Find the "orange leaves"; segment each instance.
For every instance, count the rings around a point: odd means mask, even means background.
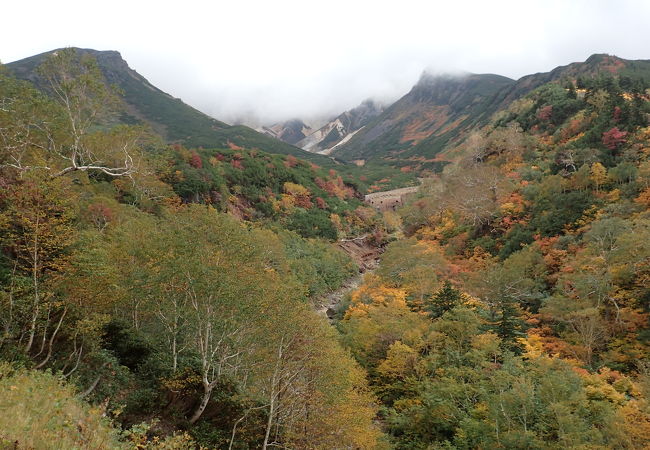
[[[578,113],[578,115],[569,121],[567,125],[561,129],[560,134],[560,141],[563,142],[574,141],[578,139],[584,135],[584,128],[588,125],[589,121],[585,118],[583,113]]]
[[[113,210],[109,206],[102,202],[95,202],[88,206],[87,211],[87,217],[99,230],[103,230],[108,224],[114,220],[115,214]]]
[[[354,195],[354,190],[351,188],[345,185],[341,177],[334,175],[332,179],[326,181],[319,177],[315,178],[315,182],[319,188],[323,189],[327,194],[331,196],[335,196],[340,199],[352,198]]]
[[[237,145],[229,140],[227,142],[228,147],[233,150],[243,150],[243,147]]]
[[[291,155],[288,155],[283,163],[285,167],[289,168],[293,168],[294,167],[298,164],[298,160],[295,156]]]
[[[650,187],[648,187],[642,191],[637,198],[634,199],[634,202],[647,208],[650,208]]]

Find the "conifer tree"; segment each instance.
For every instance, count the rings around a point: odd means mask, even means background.
[[[449,280],[446,280],[443,285],[431,298],[427,303],[424,309],[429,314],[431,318],[437,318],[441,316],[446,312],[461,304],[462,300],[461,292],[453,287]]]

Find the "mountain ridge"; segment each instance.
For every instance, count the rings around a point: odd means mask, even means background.
[[[399,163],[403,166],[417,163],[420,167],[435,168],[436,164],[445,162],[443,151],[452,144],[459,143],[466,135],[468,131],[486,125],[496,113],[508,107],[511,103],[548,83],[556,83],[563,80],[575,80],[581,77],[614,76],[645,77],[650,79],[650,60],[629,60],[606,54],[593,54],[584,61],[556,67],[550,71],[526,75],[516,80],[493,74],[464,74],[460,75],[423,73],[419,80],[409,92],[390,106],[347,142],[338,147],[332,154],[344,160],[361,160],[376,159],[391,164]]]
[[[154,86],[147,79],[131,68],[118,51],[112,50],[103,51],[75,48],[78,53],[90,55],[95,58],[100,69],[109,84],[115,85],[121,90],[126,108],[119,120],[128,124],[147,124],[169,143],[180,143],[188,147],[223,148],[237,147],[256,148],[272,153],[291,155],[328,167],[336,165],[333,159],[307,152],[297,147],[262,134],[244,125],[231,125],[213,118]],[[47,56],[62,49],[56,49],[6,64],[16,77],[29,81],[41,90],[45,90],[45,83],[39,76],[36,70]]]
[[[347,160],[372,158],[376,153],[378,148],[383,149],[387,156],[401,153],[433,136],[445,143],[451,138],[450,132],[479,109],[488,105],[493,96],[506,84],[514,83],[514,80],[498,75],[489,74],[437,75],[424,72],[418,81],[408,93],[367,124],[365,128],[333,153]]]

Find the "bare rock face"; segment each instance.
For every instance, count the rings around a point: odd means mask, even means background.
[[[382,113],[385,109],[383,105],[370,99],[365,101],[360,105],[339,115],[297,143],[297,145],[305,150],[316,153],[329,154],[337,147],[343,144],[373,119]]]

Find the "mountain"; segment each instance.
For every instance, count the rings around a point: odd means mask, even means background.
[[[373,120],[346,142],[336,148],[331,154],[345,160],[373,160],[391,164],[407,165],[417,161],[418,168],[434,168],[446,158],[441,153],[452,144],[460,142],[470,130],[487,124],[497,112],[503,111],[514,101],[549,83],[557,83],[570,80],[577,84],[578,79],[612,75],[624,78],[635,79],[641,78],[650,79],[650,60],[626,60],[613,55],[595,54],[583,62],[577,62],[558,67],[549,72],[527,75],[515,81],[502,76],[487,74],[480,75],[468,74],[458,76],[446,75],[433,75],[425,72],[411,91]]]
[[[422,156],[433,158],[440,149],[463,130],[468,130],[487,118],[495,95],[505,87],[515,82],[507,77],[492,74],[434,75],[425,72],[410,92],[369,122],[366,126],[332,153],[346,160],[395,157]]]
[[[347,142],[358,131],[373,119],[384,111],[384,106],[379,103],[369,99],[358,106],[341,114],[327,123],[322,127],[299,141],[297,145],[305,150],[316,153],[329,154],[334,148]]]
[[[583,62],[576,62],[557,67],[551,71],[527,75],[519,79],[511,86],[501,92],[496,100],[495,109],[504,109],[513,101],[523,97],[534,90],[548,83],[559,82],[565,80],[575,81],[580,78],[593,78],[601,76],[613,76],[650,79],[650,60],[627,60],[613,55],[603,54],[593,54]]]
[[[259,131],[262,133],[290,144],[295,145],[314,131],[311,127],[298,118],[286,121],[277,123],[271,126],[263,126]]]
[[[121,91],[126,107],[119,118],[121,122],[130,124],[145,123],[169,142],[181,143],[187,147],[222,148],[235,147],[256,148],[271,153],[292,155],[330,168],[336,164],[329,158],[311,153],[260,133],[248,127],[241,125],[232,126],[211,117],[203,113],[157,88],[141,75],[131,68],[118,51],[100,51],[89,49],[76,49],[79,53],[93,56],[108,83],[116,85]],[[30,81],[41,90],[45,90],[45,83],[35,70],[54,50],[17,61],[5,65],[19,78]]]

